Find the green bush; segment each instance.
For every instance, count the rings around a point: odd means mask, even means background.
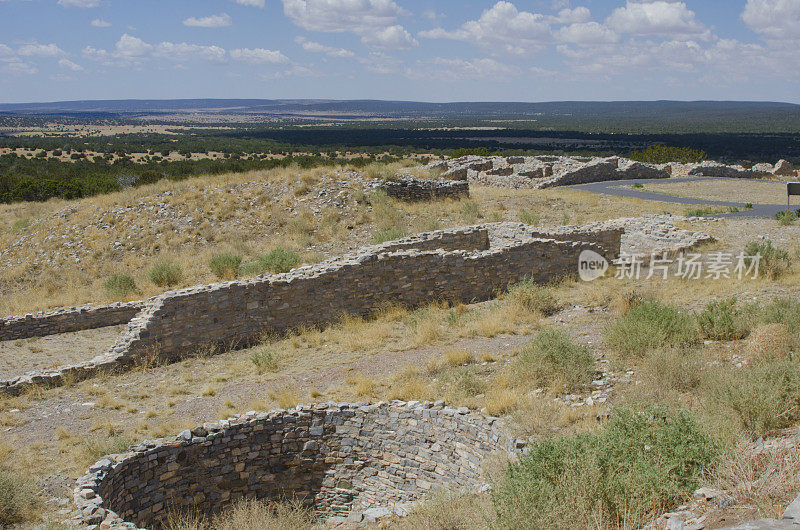
[[[625,356],[643,356],[647,353],[663,346],[677,346],[694,344],[700,340],[696,319],[688,312],[650,299],[635,305],[625,314],[611,322],[605,329],[605,337],[610,347]]]
[[[241,269],[242,274],[248,276],[262,274],[266,272],[277,273],[282,273],[287,272],[298,266],[302,263],[301,257],[294,251],[279,247],[275,249],[268,254],[259,256],[255,261],[243,265]]]
[[[259,374],[276,371],[278,367],[278,362],[277,355],[272,350],[265,348],[254,351],[249,358],[255,366]]]
[[[554,295],[552,288],[538,284],[532,280],[528,279],[520,282],[509,287],[508,292],[504,295],[504,299],[519,304],[529,311],[538,312],[546,316],[550,316],[558,311],[559,307],[558,301]]]
[[[492,496],[498,516],[498,528],[539,528],[640,527],[661,513],[683,503],[699,485],[706,470],[714,466],[719,457],[719,446],[694,420],[687,411],[671,412],[663,408],[650,407],[639,410],[625,408],[615,410],[603,428],[595,432],[536,442],[518,464],[509,465],[496,487]]]
[[[798,217],[797,212],[787,211],[780,211],[775,214],[775,218],[780,224],[785,226],[792,225]]]
[[[150,280],[156,285],[160,287],[170,287],[179,284],[183,279],[183,272],[179,265],[165,262],[154,265],[150,270],[149,275]]]
[[[541,215],[537,212],[530,210],[526,209],[522,209],[519,214],[519,218],[522,223],[533,226],[538,226],[541,221]]]
[[[539,386],[558,387],[558,390],[572,391],[577,390],[591,382],[595,373],[595,359],[590,349],[583,345],[576,343],[569,335],[562,331],[554,328],[548,328],[536,333],[526,347],[520,352],[515,361],[514,368],[514,375],[524,384]]]
[[[751,241],[745,247],[744,254],[750,258],[746,260],[749,266],[756,255],[760,255],[759,274],[765,274],[771,279],[776,279],[785,272],[789,268],[791,263],[788,252],[773,245],[772,240],[765,240],[763,241]]]
[[[220,254],[214,255],[209,262],[209,267],[214,275],[219,279],[228,280],[238,277],[243,256],[226,253]]]
[[[36,492],[36,488],[29,475],[20,473],[0,465],[0,526],[12,525],[22,523],[33,518],[39,506],[39,500]]]
[[[791,426],[800,420],[800,361],[796,356],[794,360],[780,359],[767,359],[757,360],[741,368],[720,368],[711,373],[704,381],[704,391],[713,416],[732,416],[747,433],[754,437],[764,436],[777,430]]]
[[[117,274],[109,277],[105,280],[103,285],[104,289],[108,295],[117,298],[124,298],[139,291],[134,280],[130,275],[124,274]]]
[[[657,164],[672,162],[690,163],[695,162],[701,162],[707,158],[707,154],[703,151],[684,147],[674,147],[657,144],[648,147],[642,150],[636,150],[632,152],[629,158],[636,161]]]
[[[390,228],[384,229],[378,231],[373,234],[373,244],[380,244],[389,241],[395,240],[404,237],[404,234],[399,228],[394,227]]]
[[[704,338],[712,340],[738,340],[746,337],[749,332],[748,322],[743,313],[737,306],[737,298],[729,298],[721,300],[716,300],[708,303],[698,315],[698,323]]]

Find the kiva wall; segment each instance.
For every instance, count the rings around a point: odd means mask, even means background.
[[[443,403],[395,402],[391,404],[317,404],[286,411],[246,415],[238,419],[209,425],[182,434],[177,441],[143,444],[132,448],[134,452],[99,461],[78,482],[74,498],[88,524],[129,522],[157,529],[171,511],[188,509],[211,514],[242,498],[303,500],[320,518],[342,517],[368,508],[415,501],[433,488],[481,487],[484,483],[481,471],[482,460],[491,453],[510,450],[512,442],[506,437],[498,420],[463,408],[447,408]]]

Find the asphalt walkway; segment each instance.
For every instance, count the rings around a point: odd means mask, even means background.
[[[569,188],[585,190],[595,193],[614,196],[638,198],[647,200],[682,204],[699,205],[712,205],[716,206],[740,208],[740,211],[733,213],[716,214],[713,216],[738,217],[758,217],[773,218],[777,212],[786,210],[786,204],[753,204],[753,209],[745,209],[745,203],[709,200],[689,197],[682,197],[626,187],[637,183],[645,185],[649,183],[669,183],[692,182],[707,180],[720,180],[720,177],[679,177],[666,179],[645,179],[621,180],[598,182],[568,186]],[[752,180],[758,182],[763,182],[763,180],[753,179],[737,179],[741,180]],[[792,209],[800,207],[795,204]]]

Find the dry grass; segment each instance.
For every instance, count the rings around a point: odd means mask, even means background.
[[[252,500],[243,500],[232,505],[213,517],[206,517],[195,511],[174,511],[170,513],[164,526],[166,530],[282,530],[286,529],[309,530],[316,527],[314,517],[298,502],[275,502]]]
[[[795,497],[800,486],[800,452],[797,447],[797,437],[760,448],[753,447],[750,443],[740,445],[733,456],[725,461],[718,469],[713,482],[716,487],[731,494],[739,505],[751,506],[757,510],[756,518],[762,517],[779,519],[784,509]]]
[[[793,344],[793,337],[785,325],[781,324],[764,324],[753,329],[744,351],[750,360],[768,359],[789,359]]]

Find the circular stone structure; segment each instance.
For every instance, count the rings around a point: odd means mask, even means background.
[[[300,499],[321,518],[350,517],[359,520],[366,509],[389,508],[416,500],[434,488],[481,488],[484,484],[480,467],[484,456],[513,449],[498,419],[463,408],[445,407],[443,402],[394,402],[390,404],[330,403],[300,406],[296,409],[247,414],[182,432],[176,440],[145,442],[131,447],[128,453],[109,456],[92,466],[77,483],[74,499],[86,523],[122,528],[159,528],[172,511],[189,511],[212,514],[239,499]]]

